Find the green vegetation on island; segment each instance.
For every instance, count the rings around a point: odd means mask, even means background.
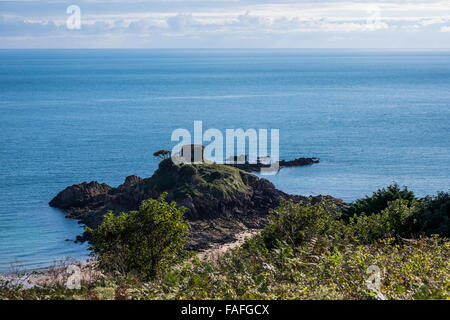
[[[169,158],[162,161],[152,177],[143,180],[144,190],[153,189],[162,192],[169,190],[172,191],[174,198],[181,199],[191,196],[209,200],[229,198],[238,193],[245,193],[249,190],[247,186],[249,181],[256,179],[256,177],[241,170],[228,166],[214,163],[190,164],[175,165]]]

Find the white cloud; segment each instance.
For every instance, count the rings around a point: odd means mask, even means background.
[[[191,15],[193,14],[177,14],[176,16],[170,17],[166,20],[168,25],[172,30],[177,31],[185,31],[185,30],[190,28],[191,27],[199,24],[196,19]]]
[[[445,23],[447,19],[443,17],[434,17],[430,18],[424,19],[420,22],[421,25],[426,26],[436,24],[440,24]]]
[[[34,1],[30,4],[33,10],[9,4],[2,7],[0,18],[0,39],[42,37],[55,38],[75,36],[97,44],[99,39],[116,39],[120,37],[131,39],[146,37],[153,37],[157,39],[176,39],[180,37],[201,39],[206,45],[219,39],[238,39],[234,35],[239,35],[240,46],[247,46],[246,39],[262,38],[270,46],[282,39],[290,37],[314,39],[315,35],[322,33],[334,43],[341,41],[351,44],[355,39],[380,35],[378,40],[380,44],[402,33],[407,37],[414,33],[419,34],[426,40],[448,31],[449,27],[441,26],[450,22],[450,1],[432,0],[399,0],[369,1],[333,0],[326,1],[298,0],[217,0],[213,1],[207,0],[100,1],[80,0],[82,16],[82,30],[70,31],[65,28],[65,21],[68,17],[65,11],[66,5],[49,1]],[[417,44],[417,39],[410,40],[412,45]]]

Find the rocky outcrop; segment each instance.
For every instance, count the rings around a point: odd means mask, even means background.
[[[101,222],[104,214],[108,211],[118,212],[136,210],[144,199],[157,198],[163,191],[168,193],[167,199],[176,201],[178,205],[183,206],[189,209],[186,215],[191,224],[192,233],[188,248],[199,250],[208,248],[214,243],[223,243],[234,240],[234,235],[246,229],[255,229],[262,228],[267,222],[267,215],[270,209],[275,208],[279,204],[281,199],[292,199],[296,201],[305,201],[306,197],[289,195],[275,188],[273,184],[267,180],[259,178],[242,170],[219,164],[176,165],[169,159],[161,162],[158,169],[151,178],[142,179],[136,176],[130,176],[126,178],[124,183],[116,188],[96,182],[84,183],[68,187],[59,193],[49,204],[55,207],[60,208],[68,212],[68,216],[79,220],[90,227],[97,227]],[[313,197],[312,201],[319,201],[324,197]]]
[[[138,188],[143,179],[134,175],[126,178],[124,183],[115,188],[103,183],[101,184],[95,181],[88,183],[84,182],[80,184],[69,186],[52,199],[49,204],[54,207],[62,209],[68,213],[68,217],[78,219],[83,223],[91,227],[96,227],[101,223],[103,215],[108,211],[112,211],[117,212],[133,210],[137,209],[141,201],[152,197],[150,194],[145,194]]]
[[[94,205],[98,203],[102,203],[105,199],[105,195],[113,189],[109,185],[105,184],[101,184],[95,181],[88,183],[84,182],[80,184],[67,187],[67,188],[62,191],[54,198],[50,201],[49,205],[63,209],[77,208],[81,208],[85,207],[89,209]]]
[[[319,158],[299,158],[292,160],[280,160],[277,166],[279,170],[284,167],[288,167],[305,166],[315,164],[320,162]],[[243,170],[247,172],[260,172],[264,168],[269,168],[271,165],[259,161],[256,163],[249,163],[247,160],[243,163],[228,163],[227,165]]]
[[[281,168],[282,167],[288,167],[303,166],[315,164],[320,162],[319,158],[313,158],[315,157],[311,158],[299,158],[292,160],[281,160],[279,163]]]

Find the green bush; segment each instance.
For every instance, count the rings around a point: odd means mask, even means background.
[[[279,207],[271,212],[268,224],[262,233],[265,243],[268,248],[272,248],[277,247],[280,243],[290,246],[294,248],[319,236],[329,233],[333,230],[339,229],[340,222],[335,212],[335,207],[330,204],[323,202],[313,205],[309,203],[294,203],[291,201],[282,201]]]
[[[428,196],[422,199],[415,198],[414,193],[405,188],[401,189],[395,184],[374,192],[372,196],[357,200],[342,211],[342,216],[344,220],[348,222],[352,221],[353,227],[360,228],[357,235],[361,239],[377,239],[383,236],[382,234],[406,237],[418,237],[424,235],[429,236],[435,234],[445,237],[450,237],[450,194],[441,192],[434,196]],[[408,215],[406,219],[404,215]]]
[[[158,272],[177,262],[183,249],[188,232],[188,225],[183,216],[187,209],[183,207],[177,208],[175,202],[169,203],[165,201],[165,193],[160,198],[143,201],[138,211],[116,215],[110,212],[105,216],[101,225],[96,229],[87,228],[87,232],[92,236],[91,249],[98,259],[101,268],[109,272],[133,273],[143,278],[154,278]]]
[[[347,231],[351,238],[357,243],[370,244],[380,239],[394,237],[409,237],[412,235],[411,230],[411,226],[416,207],[413,201],[413,204],[406,200],[394,200],[396,201],[389,202],[386,208],[380,212],[369,215],[356,215],[351,218],[347,226]]]
[[[347,221],[343,220],[340,215],[336,213],[336,208],[325,201],[314,205],[287,201],[283,201],[277,209],[273,210],[269,218],[269,223],[263,231],[262,236],[265,244],[269,249],[287,246],[294,248],[308,243],[312,243],[325,238],[331,239],[334,244],[349,242],[355,244],[370,244],[386,238],[397,238],[401,237],[408,238],[414,235],[412,229],[416,214],[418,201],[396,200],[388,203],[386,208],[377,213],[366,215],[355,215]]]
[[[438,234],[444,237],[450,237],[450,193],[439,192],[436,196],[423,198],[414,216],[414,231],[417,233],[423,233],[427,235]]]
[[[359,199],[351,204],[347,208],[343,210],[342,215],[344,219],[348,220],[355,215],[368,215],[381,212],[383,210],[388,207],[388,203],[397,200],[403,200],[412,201],[416,199],[413,192],[408,190],[405,186],[402,190],[396,183],[385,188],[380,189],[374,193],[371,197],[366,196],[365,198]]]

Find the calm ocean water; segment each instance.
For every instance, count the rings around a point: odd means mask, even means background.
[[[202,120],[204,128],[280,128],[280,152],[283,159],[305,156],[321,157],[321,163],[310,167],[284,169],[270,180],[283,191],[296,194],[330,194],[350,202],[394,181],[408,186],[420,196],[450,189],[450,52],[379,52],[265,50],[124,50],[100,51],[69,50],[63,51],[40,50],[22,51],[0,51],[0,271],[7,272],[11,264],[39,267],[66,256],[81,258],[87,255],[86,246],[67,241],[83,231],[76,221],[64,218],[63,213],[48,206],[48,201],[66,186],[84,181],[98,180],[116,186],[128,175],[150,176],[158,165],[152,155],[155,150],[174,147],[170,139],[172,130],[179,128],[193,129],[193,120]]]

